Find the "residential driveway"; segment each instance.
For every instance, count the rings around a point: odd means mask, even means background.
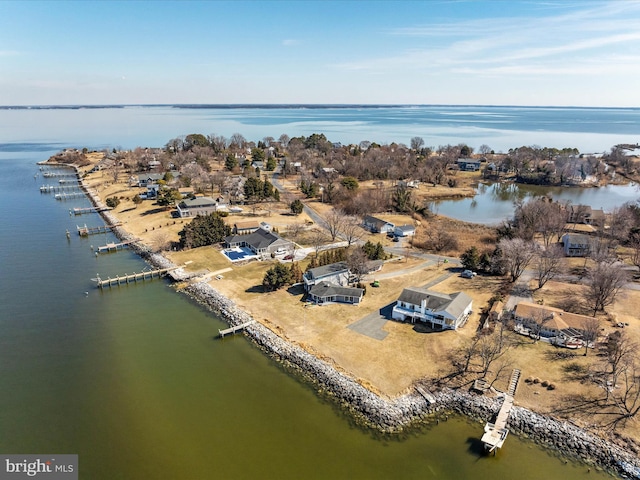
[[[386,322],[391,319],[392,309],[396,303],[395,301],[383,307],[376,312],[373,312],[348,326],[348,328],[356,332],[378,340],[384,340],[388,334],[382,329]]]
[[[512,289],[510,295],[505,303],[505,309],[509,310],[513,310],[518,303],[522,301],[533,302],[532,293],[529,287],[529,281],[534,277],[534,272],[530,270],[525,270],[521,276],[518,279]]]

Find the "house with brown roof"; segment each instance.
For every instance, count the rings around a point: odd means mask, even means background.
[[[238,222],[234,224],[232,229],[232,233],[236,235],[241,235],[250,234],[256,232],[261,226],[259,222],[255,221],[247,221],[243,222]]]
[[[551,343],[576,348],[583,345],[582,339],[584,332],[593,318],[587,316],[564,311],[558,308],[540,305],[536,303],[522,301],[517,304],[514,310],[514,317],[517,332],[548,340]]]

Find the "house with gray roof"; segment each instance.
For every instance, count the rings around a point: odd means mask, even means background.
[[[565,255],[569,257],[586,257],[591,250],[593,238],[585,234],[565,233],[562,238],[562,242]]]
[[[317,304],[322,305],[332,303],[340,303],[359,304],[362,300],[364,293],[364,289],[358,288],[340,286],[330,282],[323,281],[312,286],[308,292],[309,298]]]
[[[446,294],[419,287],[408,287],[403,290],[392,310],[392,319],[414,323],[418,321],[430,324],[433,329],[444,330],[456,330],[464,324],[472,312],[472,298],[463,292],[459,292],[451,294]]]
[[[386,233],[394,230],[394,224],[370,215],[366,215],[363,219],[363,227],[373,233]]]
[[[284,251],[291,250],[293,245],[290,241],[284,239],[275,233],[261,228],[256,229],[258,230],[248,234],[232,235],[225,237],[225,243],[229,248],[238,247],[247,247],[252,250],[255,254],[260,255],[275,253],[278,251]]]
[[[345,286],[349,284],[350,274],[349,268],[346,262],[338,262],[336,263],[330,264],[310,269],[303,275],[305,291],[309,292],[314,285],[324,282],[328,282],[340,286]]]
[[[204,216],[217,211],[220,207],[219,203],[211,197],[197,197],[192,199],[184,199],[176,206],[178,214],[181,218],[188,218],[195,217],[199,215]]]

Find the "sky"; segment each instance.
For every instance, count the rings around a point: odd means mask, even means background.
[[[217,104],[421,104],[640,107],[640,0],[448,1],[310,1],[100,1],[0,1],[0,105]]]

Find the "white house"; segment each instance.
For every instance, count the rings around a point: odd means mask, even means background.
[[[386,233],[394,230],[394,224],[370,215],[366,215],[363,219],[363,227],[367,229],[373,233]]]
[[[472,312],[472,299],[464,291],[451,294],[446,294],[419,287],[408,287],[403,290],[392,310],[392,319],[414,323],[415,320],[430,324],[432,328],[443,330],[456,330],[464,324]]]
[[[350,276],[350,272],[346,262],[339,262],[310,269],[303,275],[303,279],[306,291],[309,292],[313,286],[322,282],[328,282],[338,286],[346,286],[349,284]]]
[[[213,199],[209,197],[198,197],[191,199],[184,199],[177,205],[178,215],[182,218],[187,218],[194,217],[199,215],[203,216],[217,211],[219,207],[218,203]]]
[[[399,226],[395,226],[393,230],[394,234],[398,237],[404,237],[411,236],[415,235],[415,227],[412,225],[403,225]]]

